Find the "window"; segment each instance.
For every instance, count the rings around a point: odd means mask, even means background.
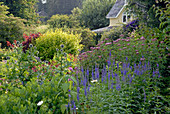
[[[127,23],[130,19],[131,18],[130,14],[126,13],[128,12],[123,12],[122,18],[122,22],[125,23]]]
[[[40,0],[42,1],[42,5],[43,4],[47,3],[47,0]]]

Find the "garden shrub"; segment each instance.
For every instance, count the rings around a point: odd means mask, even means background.
[[[120,38],[121,35],[124,35],[125,38],[129,36],[130,33],[137,29],[139,25],[139,21],[138,20],[134,20],[124,25],[122,26],[124,27],[113,27],[111,30],[107,31],[106,31],[103,33],[101,38],[100,41],[102,41],[106,38],[109,38],[110,41],[112,41]]]
[[[112,41],[120,38],[120,35],[125,34],[126,36],[125,37],[129,36],[128,35],[127,33],[126,35],[122,27],[113,27],[111,30],[107,31],[104,32],[101,37],[100,41],[102,41],[106,38],[108,38],[109,41]]]
[[[63,50],[67,53],[74,54],[74,55],[78,54],[78,52],[82,49],[82,45],[80,44],[81,40],[80,35],[71,33],[70,34],[62,31],[61,29],[57,29],[53,32],[54,31],[48,31],[48,32],[41,36],[37,39],[36,40],[36,46],[39,52],[40,58],[41,56],[43,60],[46,59],[51,59],[53,58],[56,51],[56,49],[61,49],[61,47],[60,47],[63,43],[64,47]]]
[[[8,12],[5,10],[10,9],[4,5],[3,6],[1,2],[0,4],[0,13],[1,11],[0,18],[0,41],[2,44],[2,48],[6,47],[7,45],[6,46],[6,41],[14,42],[12,41],[17,40],[22,40],[22,36],[24,32],[25,27],[24,22],[26,22],[25,20],[21,19],[18,17],[14,17],[13,15],[7,16]]]
[[[84,45],[83,51],[84,49],[84,51],[90,49],[90,47],[95,46],[95,42],[94,37],[95,39],[96,34],[89,29],[87,28],[69,28],[71,29],[67,28],[64,28],[64,31],[68,32],[72,32],[74,34],[80,34],[80,36],[82,40],[81,40],[80,44]]]
[[[69,28],[78,27],[79,25],[79,23],[74,19],[72,15],[67,16],[69,15],[63,15],[55,14],[57,15],[53,15],[48,21],[47,19],[47,22],[50,26],[52,28],[63,28],[64,27]]]
[[[135,20],[133,20],[128,23],[125,25],[123,27],[124,32],[128,33],[126,32],[132,32],[132,31],[137,29],[139,25],[139,20],[137,19]]]
[[[164,67],[163,66],[162,64],[167,60],[165,59],[167,55],[164,53],[166,45],[167,44],[163,43],[164,41],[159,42],[158,38],[156,38],[156,36],[151,37],[154,39],[149,38],[149,36],[145,38],[144,36],[136,34],[133,34],[132,37],[128,37],[125,39],[124,35],[121,35],[120,38],[114,41],[109,41],[109,38],[105,38],[105,40],[100,42],[99,44],[94,47],[91,47],[91,50],[86,52],[84,52],[79,56],[81,61],[81,65],[86,66],[93,66],[97,63],[98,65],[99,63],[101,67],[103,63],[107,63],[107,55],[108,57],[109,53],[112,53],[113,56],[110,58],[114,58],[117,60],[115,61],[123,62],[123,57],[128,57],[132,64],[137,63],[141,60],[139,59],[145,58],[145,60],[150,60],[153,65],[156,65],[156,63],[161,63],[160,66],[160,67]]]

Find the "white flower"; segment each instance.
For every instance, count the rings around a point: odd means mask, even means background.
[[[43,101],[39,101],[41,102],[38,102],[37,106],[39,106],[43,104]]]
[[[91,81],[92,83],[97,82],[97,80],[93,80]]]

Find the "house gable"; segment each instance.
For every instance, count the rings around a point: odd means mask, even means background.
[[[114,4],[112,8],[107,15],[106,18],[117,18],[124,8],[126,4],[126,2],[125,4],[126,0],[117,0],[115,4]]]

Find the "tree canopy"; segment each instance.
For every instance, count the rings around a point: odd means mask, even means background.
[[[109,12],[115,2],[115,0],[84,0],[82,3],[81,13],[80,13],[79,17],[81,25],[87,27],[91,29],[95,29],[107,26],[109,25],[109,20],[107,19],[106,18],[107,13]]]
[[[20,18],[24,19],[28,20],[28,22],[36,22],[38,18],[37,18],[38,16],[36,12],[36,3],[39,1],[37,0],[1,0],[1,2],[5,2],[3,3],[9,7],[8,12],[9,10],[9,14],[8,15],[12,14],[16,17],[22,17]]]
[[[146,24],[148,25],[146,26],[154,27],[158,27],[160,23],[159,16],[161,15],[157,15],[156,11],[155,11],[154,7],[165,8],[166,8],[166,4],[168,3],[164,2],[168,0],[129,0],[128,8],[129,8],[133,9],[131,10],[133,14],[137,15],[137,16],[140,20],[141,21],[145,23]]]

